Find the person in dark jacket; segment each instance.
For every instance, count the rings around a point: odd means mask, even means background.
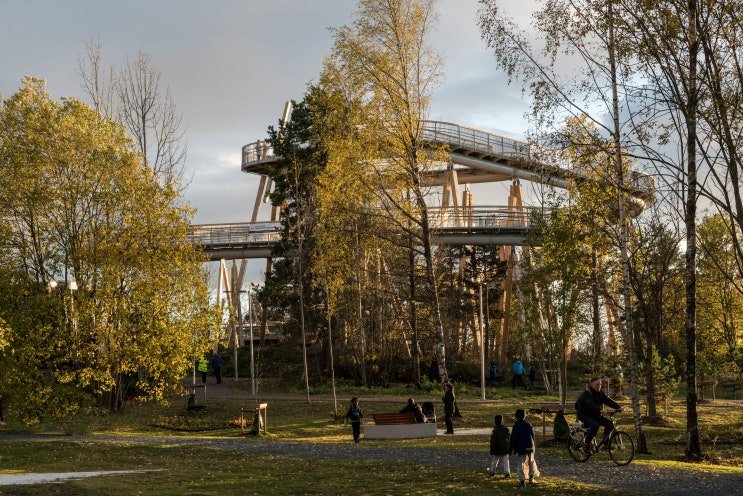
[[[455,410],[455,397],[453,389],[453,385],[450,383],[445,384],[445,393],[441,400],[444,404],[445,420],[446,429],[445,434],[453,434],[453,418]]]
[[[535,479],[539,474],[536,464],[534,455],[535,447],[533,429],[530,423],[525,420],[525,411],[522,409],[517,409],[515,413],[516,421],[511,430],[511,434],[509,446],[509,454],[517,453],[518,457],[518,466],[519,488],[525,487],[525,482],[526,476],[525,465],[529,466],[529,479],[530,483],[535,483]]]
[[[362,410],[359,406],[358,398],[354,397],[351,400],[351,405],[348,410],[345,417],[344,422],[344,426],[349,420],[351,423],[353,435],[354,443],[359,443],[360,433],[360,426],[363,418],[363,414]]]
[[[605,416],[607,412],[603,409],[603,405],[607,405],[613,409],[621,411],[621,407],[601,390],[602,384],[602,378],[592,378],[586,390],[583,391],[576,402],[576,407],[578,419],[584,424],[589,427],[585,440],[585,449],[589,451],[591,442],[594,438],[599,430],[599,426],[604,426],[604,438],[606,439],[613,429],[613,424],[610,419]]]
[[[217,384],[221,384],[221,373],[222,359],[218,352],[214,352],[212,356],[211,363],[212,368],[213,368],[216,379]]]
[[[502,416],[497,414],[494,418],[495,425],[490,438],[490,472],[491,476],[495,476],[495,471],[499,463],[502,462],[502,468],[504,477],[510,477],[509,449],[510,445],[510,432],[508,428],[502,424]]]
[[[408,398],[406,406],[401,409],[400,413],[412,412],[415,419],[416,423],[426,423],[427,421],[419,404],[412,398]]]
[[[536,371],[534,366],[530,366],[528,373],[529,383],[532,390],[536,389]]]
[[[440,372],[437,357],[433,355],[429,370],[429,381],[432,383],[439,380],[439,376]]]

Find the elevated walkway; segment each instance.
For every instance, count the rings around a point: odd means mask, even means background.
[[[534,145],[527,142],[452,123],[437,121],[423,121],[424,140],[434,146],[447,146],[460,183],[481,183],[507,181],[515,178],[567,188],[568,179],[583,180],[588,178],[588,171],[575,166],[559,151]],[[242,172],[264,175],[275,165],[276,157],[272,148],[264,141],[258,141],[242,146]],[[653,176],[635,169],[629,169],[627,179],[628,187],[636,210],[641,210],[655,203],[656,193]],[[441,164],[430,169],[426,175],[427,183],[434,185],[443,183],[444,174],[449,168],[449,164]]]
[[[433,207],[429,209],[433,237],[436,243],[442,245],[523,245],[530,232],[530,217],[535,208],[524,207],[518,211],[510,210],[506,207],[451,207],[447,208]],[[257,222],[255,223],[240,223],[193,225],[189,233],[189,241],[202,247],[212,260],[271,258],[271,248],[280,241],[280,224],[276,222]]]

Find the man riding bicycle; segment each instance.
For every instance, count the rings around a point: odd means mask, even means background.
[[[607,439],[613,429],[613,422],[608,418],[604,416],[608,411],[602,409],[603,404],[621,412],[621,407],[601,390],[602,384],[601,378],[592,378],[586,390],[582,392],[575,404],[579,419],[588,429],[585,439],[585,444],[584,449],[588,454],[590,451],[591,442],[598,432],[600,426],[604,425],[604,439]]]

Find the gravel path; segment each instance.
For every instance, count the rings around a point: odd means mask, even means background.
[[[425,465],[458,467],[484,473],[488,465],[487,455],[481,451],[392,446],[388,447],[376,447],[352,444],[316,444],[274,441],[259,438],[203,438],[123,436],[52,436],[58,440],[68,441],[140,443],[146,444],[196,446],[264,454],[339,459],[364,459],[392,461]],[[685,495],[702,493],[706,496],[743,496],[743,486],[740,475],[716,474],[700,469],[679,470],[647,466],[633,463],[624,467],[617,466],[602,454],[584,463],[578,463],[568,460],[537,456],[537,461],[543,477],[557,477],[574,480],[586,480],[587,476],[608,486],[650,495]],[[40,439],[52,437],[43,435],[3,434],[0,439]],[[515,466],[514,456],[511,466]]]

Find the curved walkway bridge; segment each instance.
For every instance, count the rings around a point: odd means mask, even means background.
[[[485,207],[461,209],[453,215],[451,209],[429,208],[433,223],[432,230],[436,243],[443,245],[523,245],[529,232],[529,215],[533,208],[525,207],[519,212],[510,211],[505,207]],[[203,247],[213,261],[218,260],[265,258],[271,258],[271,248],[280,241],[280,224],[275,222],[237,223],[197,225],[191,226],[189,237],[191,242]]]
[[[530,229],[529,220],[533,207],[524,206],[521,200],[512,202],[510,197],[508,207],[474,207],[470,205],[458,206],[456,199],[458,184],[463,184],[526,180],[566,188],[569,180],[588,180],[588,171],[577,168],[558,151],[534,145],[527,142],[446,122],[425,121],[423,125],[424,139],[435,146],[445,145],[452,161],[435,166],[426,175],[426,184],[443,186],[445,201],[449,193],[456,198],[453,206],[430,207],[433,234],[437,243],[447,245],[523,245]],[[248,222],[232,224],[193,225],[190,234],[191,241],[203,247],[212,259],[267,258],[271,257],[271,248],[280,238],[278,222]],[[261,179],[253,216],[254,220],[261,201],[270,190],[270,182],[267,178],[268,171],[276,165],[277,159],[271,147],[263,140],[245,145],[242,149],[241,171],[260,175]],[[655,188],[652,176],[630,168],[627,179],[632,208],[636,214],[655,202]]]

